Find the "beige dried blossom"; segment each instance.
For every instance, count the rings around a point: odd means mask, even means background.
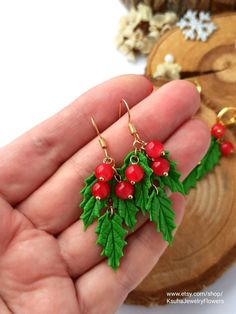
[[[164,78],[170,80],[180,79],[181,66],[177,63],[174,63],[174,59],[172,55],[169,54],[165,56],[164,63],[159,64],[156,69],[156,70],[153,75],[153,78],[157,79],[158,78]]]
[[[152,10],[149,6],[143,4],[139,4],[137,8],[138,9],[132,8],[128,15],[121,18],[119,28],[118,34],[116,38],[116,45],[121,52],[131,61],[135,61],[136,53],[147,54],[150,52],[154,44],[159,38],[162,34],[168,30],[176,23],[177,19],[177,15],[173,12],[168,12],[161,14],[157,14],[153,15]]]

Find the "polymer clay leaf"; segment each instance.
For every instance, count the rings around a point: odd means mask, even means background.
[[[169,157],[169,152],[165,151],[165,155],[164,158],[167,159],[170,165],[170,169],[168,173],[168,176],[162,176],[160,180],[162,181],[164,185],[168,187],[172,192],[178,192],[184,195],[185,193],[185,191],[182,183],[180,180],[180,174],[176,169],[176,163],[172,160]]]
[[[121,217],[123,218],[126,225],[127,226],[133,231],[137,221],[136,216],[137,213],[139,209],[136,206],[133,199],[123,200],[117,197],[113,199],[113,208],[117,209],[120,216]]]
[[[93,223],[96,218],[100,216],[100,213],[103,208],[106,207],[106,200],[96,200],[92,194],[90,198],[84,206],[83,208],[83,212],[80,218],[83,220],[84,226],[85,231],[89,225]]]
[[[149,191],[152,185],[151,177],[152,175],[152,170],[149,166],[149,164],[148,157],[143,153],[138,151],[137,155],[139,159],[139,165],[143,168],[145,175],[142,181],[136,183],[135,186],[135,191],[134,198],[136,206],[140,208],[144,215],[146,212],[146,206],[148,201],[149,195]]]
[[[91,188],[93,185],[97,180],[94,174],[93,172],[93,174],[86,178],[85,181],[85,185],[83,189],[82,188],[81,193],[83,197],[83,199],[81,203],[80,202],[80,207],[83,208],[90,199],[92,195],[91,192]]]
[[[173,241],[173,231],[175,230],[176,226],[174,222],[175,217],[175,213],[172,208],[172,203],[171,201],[166,194],[161,188],[158,188],[158,195],[156,190],[154,188],[150,196],[146,207],[150,217],[150,221],[152,221],[156,224],[157,228],[157,231],[162,233],[163,239],[165,240],[171,245]]]
[[[147,156],[146,156],[144,152],[137,152],[136,154],[139,159],[139,163],[138,164],[143,168],[145,175],[142,181],[135,184],[135,188],[134,201],[136,206],[142,210],[143,214],[147,213],[146,212],[146,205],[148,200],[149,194],[149,190],[152,185],[151,177],[152,173],[152,170],[149,165],[149,161]],[[124,180],[125,177],[125,169],[131,164],[130,159],[134,154],[134,152],[130,152],[125,158],[122,168],[118,169],[118,171],[121,175]]]
[[[89,225],[93,223],[96,218],[100,216],[100,212],[106,205],[106,200],[96,200],[92,194],[91,192],[91,188],[92,186],[97,180],[94,174],[93,174],[86,178],[85,181],[85,186],[81,191],[82,196],[83,194],[83,199],[80,205],[80,206],[83,210],[83,214],[82,212],[81,219],[83,220],[84,226],[85,231]]]
[[[183,186],[185,191],[185,194],[188,194],[189,190],[192,188],[196,187],[197,179],[197,174],[198,170],[196,166],[185,179],[183,182]]]
[[[205,175],[209,172],[213,170],[213,169],[219,162],[219,160],[221,156],[220,148],[220,144],[218,143],[216,138],[212,136],[211,139],[211,143],[209,148],[206,154],[202,160],[201,160],[200,164],[196,166],[183,182],[183,185],[186,193],[188,193],[191,188],[195,187],[198,180],[199,180]]]
[[[123,251],[124,247],[127,243],[124,239],[125,235],[127,234],[127,230],[124,229],[122,225],[122,219],[119,214],[115,213],[110,217],[109,211],[106,211],[104,215],[103,215],[98,219],[98,223],[97,227],[95,231],[98,235],[97,244],[101,245],[103,248],[101,255],[108,257],[108,263],[115,271],[119,267],[120,263],[120,259],[123,255]]]
[[[197,167],[197,180],[201,179],[205,174],[213,170],[213,169],[219,162],[219,160],[221,156],[220,148],[220,144],[218,143],[216,138],[212,136],[211,139],[211,143],[207,153],[206,154]]]

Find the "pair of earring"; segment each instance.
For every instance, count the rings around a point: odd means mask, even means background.
[[[221,157],[230,155],[234,152],[234,148],[233,144],[229,141],[225,139],[226,127],[231,126],[236,124],[236,107],[226,107],[219,111],[216,119],[216,123],[212,126],[211,131],[211,142],[208,150],[204,157],[185,179],[183,182],[183,186],[186,194],[191,190],[189,189],[196,187],[197,182],[201,179],[208,173],[214,169],[219,162]]]
[[[156,224],[156,230],[162,233],[163,239],[172,245],[173,237],[173,232],[177,226],[174,224],[175,214],[172,208],[172,203],[167,194],[167,188],[174,192],[186,193],[180,180],[180,173],[176,171],[176,163],[170,159],[168,151],[165,151],[162,143],[156,140],[146,143],[139,135],[131,119],[131,113],[128,104],[123,98],[120,104],[125,104],[128,114],[128,127],[130,132],[134,139],[133,144],[133,150],[126,156],[122,167],[117,168],[115,164],[115,160],[109,156],[105,139],[101,135],[93,118],[91,118],[94,127],[99,137],[99,142],[101,147],[104,151],[105,156],[101,164],[97,166],[91,176],[85,179],[85,186],[82,190],[83,199],[80,206],[83,210],[81,217],[83,221],[85,229],[97,219],[99,220],[95,231],[97,234],[97,244],[101,245],[103,249],[101,255],[108,257],[108,264],[115,270],[119,267],[124,248],[127,243],[125,237],[129,230],[133,231],[135,227],[137,220],[136,216],[139,210]]]

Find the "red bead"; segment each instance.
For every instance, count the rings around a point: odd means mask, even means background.
[[[137,164],[131,164],[126,168],[125,175],[128,180],[132,183],[133,182],[139,182],[143,179],[144,175],[144,171],[142,167]]]
[[[211,134],[215,137],[218,138],[222,138],[224,136],[225,132],[225,128],[222,124],[218,123],[214,125],[213,126],[211,130]]]
[[[234,149],[234,147],[232,143],[228,141],[223,141],[221,145],[221,150],[222,154],[226,156],[232,153],[233,153]]]
[[[146,145],[145,150],[147,154],[150,158],[156,158],[160,157],[164,150],[163,144],[158,141],[152,141],[150,142]]]
[[[115,188],[115,192],[118,197],[125,200],[126,199],[132,198],[134,193],[134,186],[130,183],[126,181],[122,181],[118,183]]]
[[[109,164],[103,163],[99,165],[95,168],[95,175],[98,180],[106,182],[112,179],[114,172],[114,171],[111,165]]]
[[[170,165],[168,161],[165,159],[160,157],[156,159],[152,162],[151,167],[155,175],[162,176],[167,175],[170,168]]]
[[[96,182],[92,187],[92,195],[97,199],[103,199],[107,198],[110,192],[110,189],[109,185],[105,182]]]

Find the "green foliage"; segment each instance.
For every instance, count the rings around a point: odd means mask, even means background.
[[[97,243],[103,247],[101,255],[108,257],[108,264],[115,270],[119,267],[120,259],[123,255],[123,250],[126,243],[124,239],[127,231],[123,226],[124,223],[132,232],[137,222],[136,215],[140,208],[144,214],[148,213],[151,221],[155,223],[157,227],[157,231],[162,233],[164,239],[170,244],[173,242],[173,231],[176,227],[174,222],[175,214],[172,208],[172,203],[166,194],[164,189],[167,187],[173,192],[179,192],[184,194],[182,183],[180,181],[180,175],[176,170],[176,165],[173,161],[169,159],[169,154],[167,151],[165,157],[169,162],[170,166],[169,176],[165,177],[158,177],[154,175],[150,165],[151,161],[146,155],[144,151],[136,153],[139,160],[138,164],[143,168],[145,175],[142,181],[135,184],[135,191],[133,199],[123,200],[118,198],[115,193],[115,187],[117,183],[114,177],[109,183],[111,190],[110,196],[104,200],[96,200],[91,193],[91,189],[93,185],[97,180],[94,173],[85,180],[85,186],[82,190],[83,200],[80,205],[83,210],[81,217],[83,221],[85,230],[98,217],[98,224],[96,230],[98,236]],[[117,170],[122,180],[126,180],[125,175],[125,170],[131,163],[130,159],[135,153],[131,151],[125,158],[123,166]],[[157,190],[152,186],[157,180],[158,186]],[[109,207],[112,203],[113,214],[110,213]]]
[[[208,151],[200,163],[200,164],[198,167],[197,178],[198,180],[202,178],[204,175],[213,170],[213,169],[219,162],[219,160],[221,156],[220,145],[214,137],[212,135],[211,142],[211,143]]]
[[[133,199],[123,200],[116,197],[114,198],[113,199],[113,207],[118,210],[119,215],[123,218],[126,225],[127,226],[133,231],[137,221],[136,216],[137,213],[139,209],[136,206]]]
[[[82,189],[80,193],[82,194],[83,198],[82,202],[80,203],[80,207],[83,208],[92,196],[91,192],[91,188],[93,185],[97,180],[94,174],[94,173],[89,176],[89,177],[85,179],[85,185],[83,189]]]
[[[96,218],[100,216],[100,212],[106,205],[106,200],[96,200],[92,194],[91,192],[91,188],[93,184],[97,181],[95,176],[93,173],[92,175],[88,177],[85,181],[86,185],[85,186],[82,190],[81,193],[83,196],[83,200],[80,205],[81,208],[83,208],[83,212],[81,216],[81,219],[83,220],[84,226],[85,231],[89,225],[93,223]]]
[[[137,157],[139,158],[139,162],[138,164],[143,168],[145,175],[142,181],[135,184],[135,188],[134,201],[136,206],[142,210],[143,214],[147,213],[146,212],[146,206],[148,199],[149,195],[149,191],[152,185],[151,178],[152,174],[152,170],[149,165],[149,161],[147,156],[142,152],[137,152]],[[121,173],[123,174],[123,177],[125,177],[124,174],[125,170],[130,163],[130,159],[134,154],[134,152],[130,152],[126,157],[124,161],[124,163],[121,169]]]
[[[190,189],[196,186],[197,181],[201,179],[203,177],[209,172],[213,170],[214,168],[219,162],[221,156],[220,145],[216,138],[212,136],[211,139],[211,143],[209,148],[206,154],[202,160],[201,160],[200,164],[195,167],[192,171],[186,178],[183,183],[186,195],[188,193]]]
[[[84,225],[84,229],[86,230],[88,226],[92,224],[96,218],[100,216],[100,213],[102,209],[106,206],[106,200],[96,200],[92,195],[86,204],[83,208],[83,214],[82,212],[81,218],[83,221]]]
[[[178,192],[184,195],[185,195],[185,191],[182,182],[181,183],[180,178],[181,174],[176,170],[176,163],[169,158],[169,152],[165,150],[165,154],[164,158],[168,161],[170,165],[170,169],[168,173],[168,176],[163,176],[158,178],[157,180],[158,180],[160,184],[160,180],[161,182],[161,187],[167,186],[171,191],[172,192]]]
[[[157,228],[157,231],[162,233],[163,239],[165,240],[171,245],[173,241],[173,232],[176,227],[175,223],[174,222],[175,217],[175,213],[172,208],[172,203],[171,201],[166,194],[161,188],[158,188],[158,193],[154,188],[153,191],[152,191],[148,201],[147,208],[150,217],[150,221],[152,221],[156,224]]]
[[[183,182],[183,186],[185,191],[185,194],[189,194],[188,193],[191,188],[195,188],[196,187],[198,171],[198,166],[194,168],[185,179]]]
[[[101,245],[103,248],[101,255],[108,257],[108,263],[115,271],[119,267],[120,263],[120,259],[123,255],[123,247],[127,244],[124,238],[128,231],[124,229],[122,225],[122,219],[119,214],[115,213],[110,217],[109,210],[98,219],[98,223],[97,227],[95,231],[98,235],[97,244]]]

